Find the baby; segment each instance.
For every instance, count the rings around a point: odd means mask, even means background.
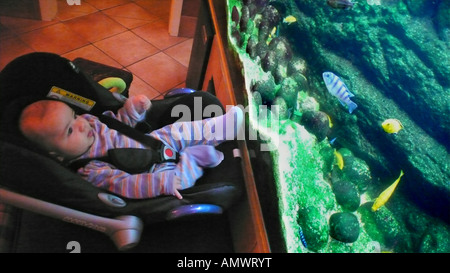
[[[78,173],[84,178],[96,186],[128,198],[148,198],[163,195],[173,195],[180,199],[182,198],[179,190],[193,186],[196,180],[203,175],[203,168],[211,168],[217,166],[223,159],[223,154],[215,149],[217,145],[227,140],[235,139],[243,125],[244,117],[242,110],[235,105],[225,115],[190,122],[176,122],[148,134],[180,154],[178,162],[165,162],[156,164],[147,172],[136,174],[131,174],[121,170],[109,163],[94,159],[85,166],[78,169]],[[61,101],[49,100],[42,100],[29,105],[22,111],[19,122],[19,127],[24,136],[39,147],[62,162],[69,163],[79,159],[90,158],[98,158],[107,155],[110,148],[135,148],[146,149],[145,145],[114,130],[109,128],[95,116],[88,114],[76,115],[73,109]],[[151,107],[151,102],[144,94],[129,98],[116,114],[109,110],[104,114],[115,118],[124,123],[133,127],[145,118],[146,111]]]

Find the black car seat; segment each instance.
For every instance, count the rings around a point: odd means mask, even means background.
[[[122,250],[131,248],[138,244],[142,230],[148,224],[188,217],[199,214],[220,214],[232,206],[242,194],[243,181],[241,165],[236,141],[227,141],[216,148],[224,153],[225,159],[220,165],[212,169],[206,169],[204,174],[193,187],[182,191],[183,199],[167,196],[136,200],[127,199],[113,195],[88,183],[75,173],[36,148],[23,138],[18,130],[17,121],[21,111],[29,103],[46,98],[54,86],[65,92],[60,99],[76,102],[72,106],[80,113],[99,115],[106,110],[115,111],[123,105],[123,97],[128,97],[128,88],[132,80],[131,73],[80,58],[72,61],[52,53],[38,52],[22,56],[9,63],[0,73],[0,202],[83,226],[106,233],[112,238],[118,249]],[[171,108],[179,104],[184,104],[194,108],[194,100],[200,98],[204,107],[213,103],[221,106],[217,98],[207,92],[184,89],[177,89],[167,95],[163,100],[152,100],[152,109],[148,112],[146,122],[136,128],[145,133],[176,121],[175,117],[170,116]],[[127,88],[119,95],[111,92],[97,82],[103,77],[120,77],[126,82]]]

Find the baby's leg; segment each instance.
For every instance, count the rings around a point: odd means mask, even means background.
[[[171,147],[178,151],[182,151],[185,147],[203,144],[215,146],[227,140],[232,140],[244,133],[244,114],[241,108],[237,106],[233,106],[226,114],[220,116],[201,120],[186,122],[178,122],[166,126],[151,133],[152,136],[164,142]]]
[[[222,152],[215,150],[214,146],[206,145],[198,145],[196,146],[188,147],[180,152],[180,159],[176,167],[176,173],[178,173],[181,179],[182,190],[193,186],[197,180],[203,175],[203,168],[212,168],[218,165],[222,162],[224,156]]]
[[[241,108],[237,106],[233,106],[224,115],[213,118],[210,118],[203,120],[203,138],[204,144],[212,144],[207,141],[214,141],[213,143],[217,145],[227,140],[233,140],[237,137],[244,133],[244,114]]]
[[[192,187],[198,179],[202,176],[204,172],[202,167],[198,165],[196,161],[192,158],[190,154],[186,153],[182,153],[182,154],[178,163],[177,164],[176,169],[181,179],[181,184],[182,188],[180,189],[184,189]]]

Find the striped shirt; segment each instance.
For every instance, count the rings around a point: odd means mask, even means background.
[[[149,172],[138,174],[131,174],[121,170],[108,163],[97,160],[92,160],[85,166],[79,169],[78,173],[84,178],[96,186],[125,197],[134,199],[149,198],[161,195],[172,195],[175,190],[173,186],[174,177],[177,176],[181,178],[182,189],[188,188],[194,185],[196,180],[203,175],[203,167],[215,167],[223,160],[223,154],[213,147],[224,141],[211,137],[212,126],[211,119],[206,119],[190,122],[180,122],[168,125],[149,134],[181,154],[178,163],[168,162],[157,164]],[[96,116],[86,114],[82,115],[94,129],[95,140],[89,150],[77,159],[88,158],[97,158],[107,155],[108,150],[114,148],[146,148],[144,145],[106,126]],[[145,112],[138,113],[131,97],[116,114],[110,111],[105,112],[104,114],[115,118],[124,123],[133,127],[140,121],[145,118]]]

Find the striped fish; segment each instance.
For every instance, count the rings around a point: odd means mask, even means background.
[[[302,243],[305,248],[308,248],[308,246],[304,235],[301,227],[299,227],[299,228],[298,232],[299,230],[300,239]]]
[[[343,106],[347,106],[350,114],[357,108],[357,104],[351,101],[350,98],[355,96],[351,93],[348,88],[342,80],[332,72],[324,72],[323,74],[323,78],[327,88],[330,93],[334,96],[339,99],[339,100]]]

